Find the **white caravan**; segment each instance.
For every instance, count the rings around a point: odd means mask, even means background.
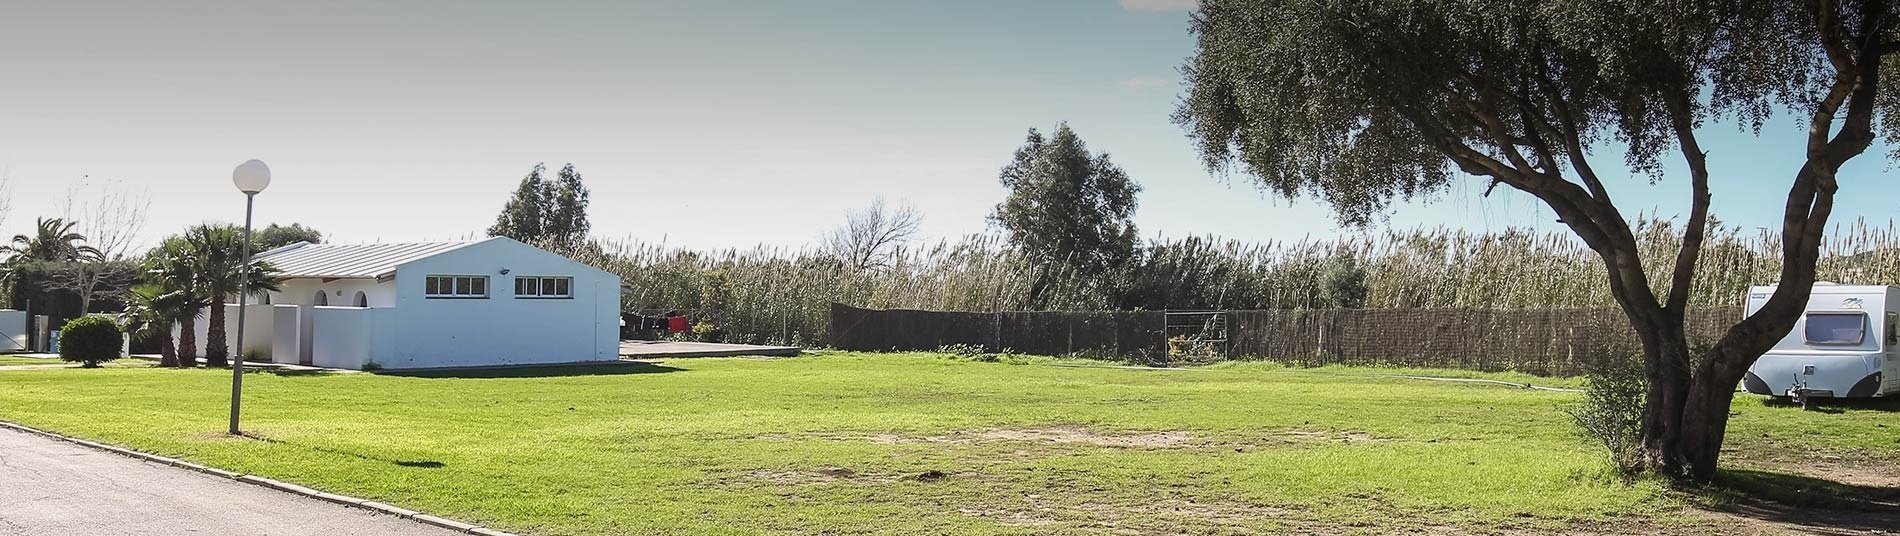
[[[1816,284],[1803,314],[1789,333],[1750,368],[1744,379],[1744,388],[1751,393],[1781,397],[1859,398],[1889,396],[1900,392],[1900,309],[1900,287],[1881,285],[1841,285],[1823,282]],[[1746,314],[1752,314],[1765,304],[1775,287],[1760,286],[1749,289]]]

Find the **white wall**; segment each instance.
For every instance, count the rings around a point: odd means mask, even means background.
[[[238,320],[238,304],[222,304],[225,308],[225,326],[226,342],[233,355],[244,355],[252,353],[268,359],[272,354],[274,326],[273,305],[251,304],[246,314],[244,349],[236,349],[237,343],[236,332]],[[208,343],[209,316],[208,311],[200,315],[194,324],[197,347],[197,356],[201,357],[205,356],[205,347]],[[178,338],[180,326],[173,326],[174,338]]]
[[[0,352],[26,351],[28,340],[28,317],[25,311],[6,309],[0,311]]]
[[[620,280],[615,275],[506,238],[485,241],[398,266],[395,282],[396,305],[387,357],[377,359],[386,369],[610,361],[618,359]],[[425,297],[426,275],[488,275],[488,299],[434,299]],[[513,294],[515,276],[572,276],[572,299],[517,299]]]
[[[310,314],[314,328],[310,338],[312,364],[316,366],[357,370],[372,360],[383,365],[394,329],[392,322],[395,316],[395,308],[309,307],[302,310]]]
[[[338,279],[326,283],[316,278],[297,278],[282,281],[282,291],[270,293],[269,302],[275,304],[315,305],[315,295],[320,290],[326,293],[328,306],[354,306],[354,297],[357,292],[364,292],[369,307],[389,307],[395,305],[395,282],[378,283],[373,279]],[[251,301],[256,302],[261,299],[253,297]]]
[[[298,364],[308,346],[303,342],[303,332],[301,326],[306,325],[302,320],[302,307],[295,305],[281,305],[273,305],[270,320],[273,330],[270,351],[271,362],[286,364]]]

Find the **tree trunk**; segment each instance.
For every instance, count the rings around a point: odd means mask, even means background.
[[[174,345],[174,341],[170,331],[170,326],[166,326],[156,332],[157,342],[159,346],[161,358],[158,366],[165,367],[177,367],[179,363],[177,351]]]
[[[188,317],[180,321],[180,326],[177,352],[178,356],[178,366],[185,368],[196,367],[198,354],[195,331],[196,321],[195,317]]]
[[[205,355],[207,366],[216,367],[229,366],[229,349],[227,345],[225,305],[221,303],[211,304],[208,316],[208,327],[206,341]]]

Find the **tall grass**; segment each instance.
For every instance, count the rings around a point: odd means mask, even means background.
[[[1205,236],[1148,243],[1132,266],[1110,278],[1079,278],[1057,271],[1045,274],[995,236],[975,235],[902,250],[893,267],[859,271],[815,250],[765,247],[701,251],[628,240],[598,240],[568,255],[621,276],[626,286],[622,308],[640,313],[679,310],[716,328],[711,338],[735,342],[821,344],[825,336],[829,302],[841,302],[863,307],[990,311],[1023,309],[1039,276],[1052,282],[1045,308],[1064,310],[1131,309],[1259,309],[1339,306],[1337,274],[1348,269],[1363,279],[1363,307],[1502,309],[1613,306],[1600,258],[1568,233],[1514,230],[1486,234],[1441,227],[1367,234],[1336,239],[1244,243]],[[1766,230],[1746,231],[1714,223],[1691,289],[1694,305],[1737,305],[1747,285],[1773,283],[1779,269],[1779,235]],[[1824,246],[1819,269],[1821,280],[1858,283],[1900,283],[1900,236],[1891,222],[1879,227],[1859,220],[1837,226]],[[1681,230],[1666,220],[1645,219],[1636,228],[1657,291],[1665,288]]]

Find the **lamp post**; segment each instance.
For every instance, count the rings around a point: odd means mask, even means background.
[[[246,197],[245,223],[240,270],[236,343],[235,354],[232,364],[233,371],[228,434],[240,435],[239,422],[244,354],[243,350],[247,305],[245,299],[248,293],[251,258],[252,217],[254,196],[264,190],[271,182],[271,174],[267,164],[253,158],[236,167],[232,177],[233,183]]]

